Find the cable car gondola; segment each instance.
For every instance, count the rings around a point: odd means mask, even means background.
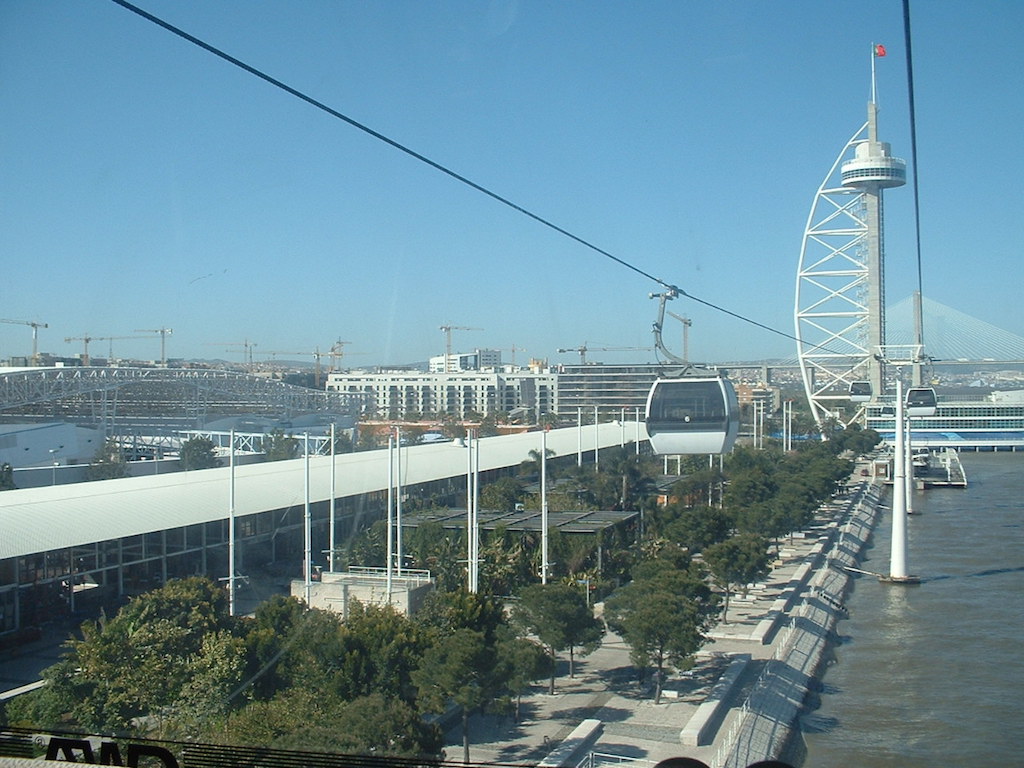
[[[853,402],[867,402],[871,400],[872,394],[872,390],[871,383],[867,381],[854,381],[850,383],[849,392],[849,399]]]
[[[937,401],[934,389],[926,387],[911,387],[907,392],[905,404],[906,408],[906,415],[909,417],[926,417],[935,415],[937,408]]]
[[[698,454],[717,454],[730,452],[738,434],[739,422],[739,408],[735,391],[730,381],[721,375],[702,375],[659,379],[654,382],[649,393],[646,406],[646,426],[653,452],[659,455]]]

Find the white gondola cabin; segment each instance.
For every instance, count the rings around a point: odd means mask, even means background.
[[[849,393],[849,399],[853,402],[861,403],[870,401],[872,397],[872,390],[871,383],[867,381],[855,381],[850,384]]]
[[[719,454],[729,452],[737,438],[739,427],[739,407],[734,388],[729,380],[722,376],[708,375],[658,379],[652,386],[648,396],[646,408],[646,426],[653,452],[659,455],[700,454]]]
[[[937,399],[934,389],[926,387],[912,387],[907,392],[905,404],[907,417],[926,417],[935,415],[937,407]]]

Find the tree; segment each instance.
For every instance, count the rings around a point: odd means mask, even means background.
[[[289,644],[296,629],[305,616],[304,603],[294,596],[274,595],[258,606],[253,617],[245,623],[246,658],[248,665],[245,678],[250,681],[251,690],[248,695],[260,699],[269,699],[286,685],[277,662]]]
[[[546,448],[542,457],[541,451],[537,449],[530,449],[528,452],[528,458],[522,461],[520,465],[520,475],[527,477],[535,477],[539,479],[543,462],[547,481],[549,484],[554,478],[553,467],[551,460],[557,453],[552,449]]]
[[[360,566],[385,567],[387,559],[387,521],[378,520],[348,542],[348,550],[343,557],[344,564],[352,564]]]
[[[462,627],[446,636],[424,653],[420,666],[413,673],[413,681],[418,691],[418,701],[423,712],[443,713],[451,701],[461,708],[463,747],[463,763],[470,763],[468,718],[472,712],[491,703],[503,686],[494,648],[487,643],[483,633]]]
[[[764,577],[769,571],[769,562],[766,543],[762,537],[752,534],[738,534],[738,535],[707,548],[704,553],[704,559],[716,580],[724,587],[726,595],[722,618],[723,623],[727,623],[727,613],[730,590],[735,585],[745,585]]]
[[[357,684],[352,693],[367,695],[375,692],[412,702],[415,698],[412,675],[429,643],[428,633],[417,622],[388,605],[364,605],[355,600],[343,623],[344,637],[349,642],[347,653],[351,656],[356,648],[362,654],[358,669],[362,676],[354,679]]]
[[[556,652],[568,649],[570,654],[569,667],[570,677],[574,676],[575,649],[580,649],[581,655],[588,655],[599,646],[604,635],[604,624],[595,617],[583,594],[579,589],[566,584],[554,583],[529,586],[521,592],[519,602],[513,610],[513,621],[522,628],[535,634],[542,643],[548,647],[552,663],[549,692],[554,694]]]
[[[301,448],[299,440],[293,436],[284,434],[283,429],[277,428],[265,437],[264,450],[266,461],[279,461],[297,458]]]
[[[734,522],[731,516],[723,510],[715,507],[696,506],[681,511],[678,517],[664,527],[665,536],[695,553],[702,551],[706,547],[729,537]]]
[[[408,531],[404,543],[405,552],[413,558],[413,567],[429,570],[436,580],[438,592],[443,593],[460,590],[465,583],[465,565],[464,561],[465,557],[465,535],[463,530],[453,531],[446,530],[440,522],[428,521]],[[380,557],[381,564],[386,557],[386,551],[381,551]],[[354,560],[358,564],[368,564]]]
[[[500,627],[507,626],[502,603],[496,598],[480,593],[470,592],[464,589],[446,592],[436,591],[431,593],[415,616],[417,622],[438,638],[448,635],[458,629],[470,629],[482,633],[489,644],[494,642]]]
[[[551,675],[553,662],[547,650],[541,645],[528,638],[516,637],[512,635],[508,627],[502,627],[503,631],[499,640],[498,655],[507,666],[508,673],[507,680],[508,691],[515,699],[513,710],[514,721],[519,721],[522,694],[528,691],[533,682]]]
[[[13,467],[8,463],[4,462],[0,467],[0,491],[17,489],[17,487],[13,479]]]
[[[642,669],[649,665],[655,666],[655,703],[660,703],[665,666],[686,669],[692,664],[692,656],[705,641],[705,632],[710,628],[716,602],[704,583],[687,571],[666,569],[651,578],[635,581],[620,590],[605,602],[605,617],[609,627],[621,635],[630,648],[630,656],[636,666]]]
[[[127,463],[118,440],[107,438],[94,454],[87,469],[86,476],[88,481],[121,478],[127,476]]]
[[[421,758],[435,761],[442,751],[443,739],[438,726],[426,723],[415,709],[405,702],[374,693],[346,701],[330,693],[293,687],[270,701],[253,702],[227,719],[222,728],[208,736],[210,740],[249,747],[271,747],[283,749],[369,755],[381,757]]]
[[[210,730],[210,724],[222,722],[231,710],[231,696],[241,683],[245,670],[245,648],[243,640],[227,631],[213,631],[203,635],[199,651],[193,656],[189,665],[190,673],[174,702],[166,708],[167,720],[162,737],[197,739]]]
[[[523,492],[521,483],[514,478],[504,477],[485,485],[481,491],[481,505],[485,509],[507,512],[513,511],[518,503],[522,502]]]
[[[209,438],[196,436],[182,443],[179,452],[181,468],[185,470],[197,470],[218,467],[221,462],[217,457],[215,445]]]
[[[123,607],[113,619],[82,623],[82,638],[69,640],[66,659],[43,673],[49,684],[43,689],[45,696],[68,707],[65,711],[74,723],[97,732],[116,730],[132,732],[140,728],[140,718],[151,716],[171,716],[185,686],[205,669],[207,681],[227,681],[218,690],[223,692],[240,666],[227,659],[241,650],[232,643],[203,645],[206,635],[231,629],[233,622],[227,611],[227,599],[222,588],[205,578],[191,578],[168,582],[163,588],[142,595]],[[219,654],[224,664],[215,661],[209,654]]]
[[[336,432],[334,444],[334,450],[335,454],[343,454],[352,453],[355,449],[351,435],[346,431]]]
[[[510,531],[504,524],[498,524],[495,529],[487,534],[481,543],[480,569],[480,579],[483,591],[491,594],[504,595],[512,594],[523,585],[534,582],[538,571],[536,556],[538,552],[539,533],[530,531]]]

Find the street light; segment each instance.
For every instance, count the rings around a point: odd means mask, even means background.
[[[56,469],[59,465],[56,455],[63,447],[62,445],[47,451],[51,454],[52,460],[52,485],[56,485]]]

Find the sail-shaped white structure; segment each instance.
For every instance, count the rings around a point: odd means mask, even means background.
[[[885,344],[884,287],[883,189],[906,184],[906,162],[891,155],[890,145],[877,139],[877,105],[868,103],[868,120],[846,143],[816,193],[804,232],[796,284],[795,329],[803,384],[817,423],[822,424],[834,416],[836,401],[847,400],[852,381],[869,381],[876,395],[883,391],[884,367],[879,351]]]

